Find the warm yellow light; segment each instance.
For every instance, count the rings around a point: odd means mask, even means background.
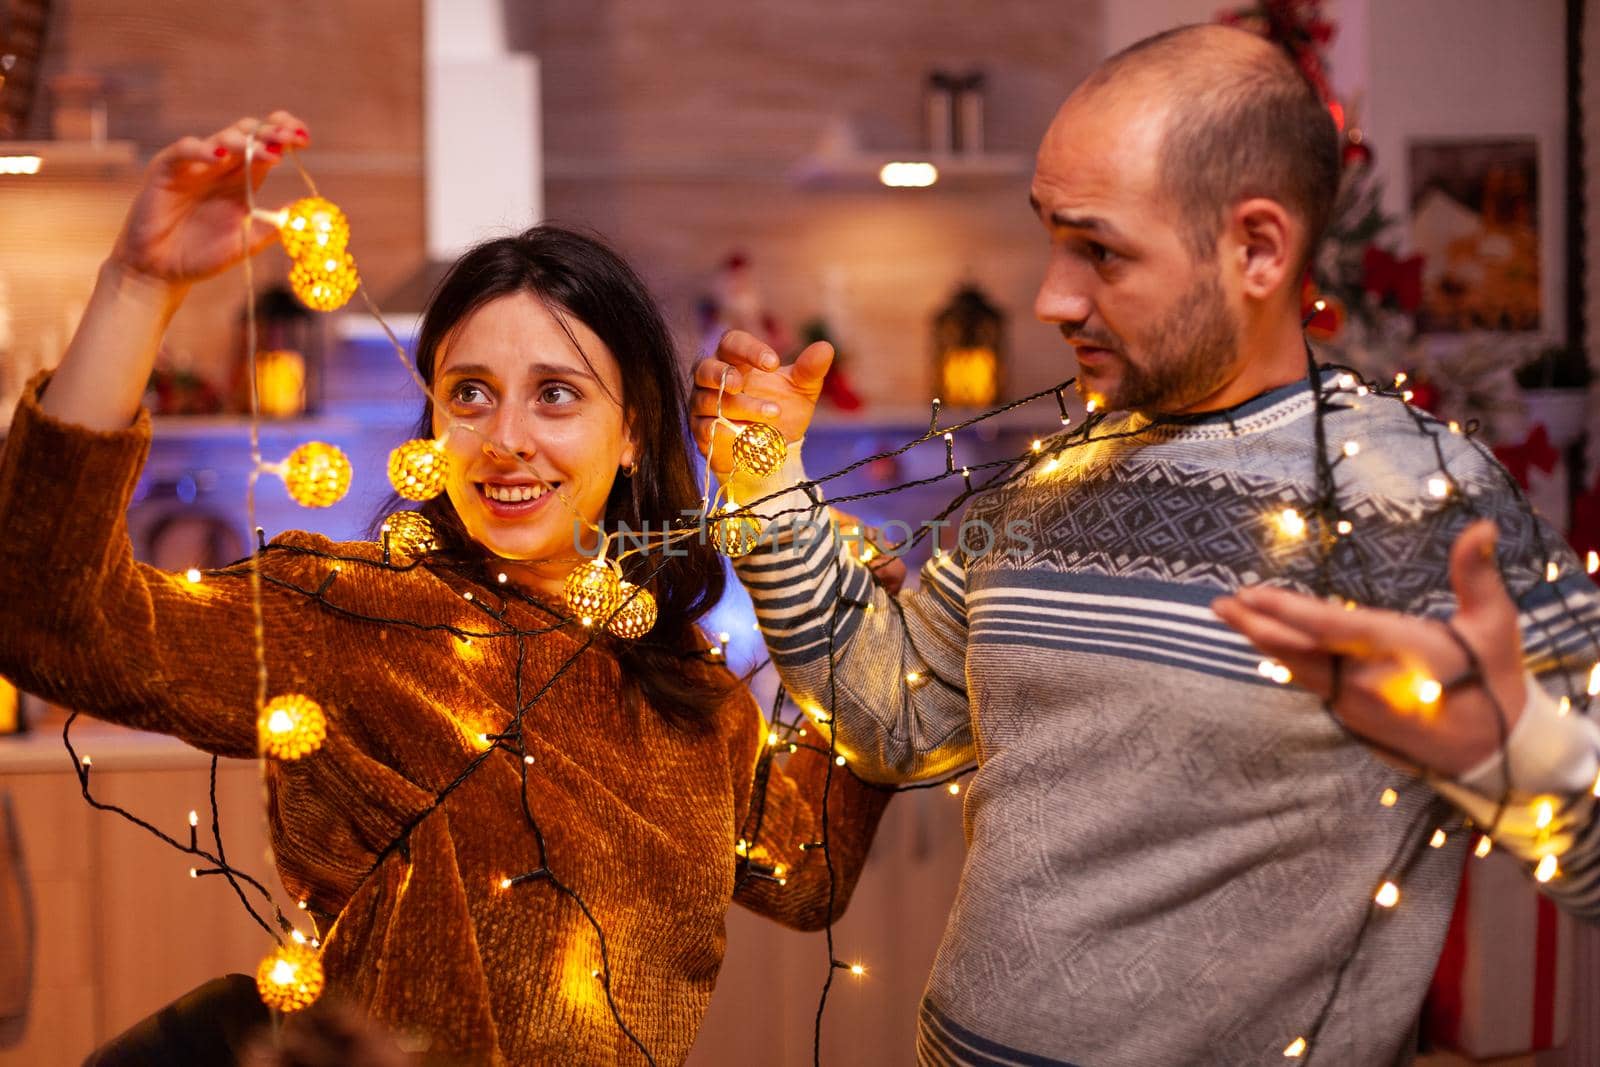
[[[1600,569],[1600,552],[1593,550],[1589,550],[1586,555],[1586,573],[1593,575]]]
[[[1415,395],[1412,390],[1406,389],[1402,394],[1402,398],[1407,404],[1413,401]]]
[[[1449,481],[1441,476],[1433,476],[1427,480],[1427,490],[1429,495],[1437,499],[1442,499],[1449,495],[1450,489]]]
[[[1399,888],[1391,881],[1385,881],[1379,888],[1374,898],[1379,907],[1392,908],[1398,903],[1400,896]]]
[[[503,891],[511,888],[513,884],[513,880],[508,877],[504,877],[499,881],[499,886]]]
[[[1545,572],[1545,578],[1547,582],[1556,582],[1560,576],[1560,572],[1558,564],[1554,561],[1548,561]]]
[[[727,515],[713,519],[710,524],[709,537],[713,546],[719,553],[734,559],[747,555],[758,546],[762,531],[759,522],[749,514]],[[738,506],[729,500],[728,510],[734,510]],[[864,552],[863,559],[869,558]]]
[[[303,507],[329,507],[343,499],[350,487],[352,472],[350,461],[344,452],[334,445],[313,441],[302,445],[295,449],[284,462],[282,473],[289,495]]]
[[[401,444],[390,453],[388,464],[388,477],[396,492],[402,497],[415,501],[427,501],[443,493],[450,467],[449,459],[442,442],[430,439],[414,439]]]
[[[732,448],[733,462],[736,470],[745,471],[760,477],[770,476],[779,469],[787,455],[787,442],[781,433],[770,425],[763,423],[748,423],[737,433]]]
[[[42,165],[42,157],[35,155],[0,155],[0,175],[32,175],[38,173]]]
[[[608,631],[619,638],[628,639],[637,639],[649,633],[655,624],[659,612],[655,597],[647,590],[623,579],[619,585],[619,604],[606,623]]]
[[[1541,830],[1547,829],[1553,821],[1555,813],[1555,804],[1550,798],[1541,798],[1532,806],[1532,810],[1535,828]]]
[[[1359,385],[1356,390],[1356,394],[1360,397],[1366,397],[1369,393],[1369,388],[1365,385]]]
[[[201,582],[202,578],[201,570],[191,567],[185,571],[185,579],[192,584],[197,584]]]
[[[1492,843],[1490,839],[1487,835],[1480,835],[1480,836],[1474,848],[1474,855],[1479,858],[1484,858],[1489,854],[1492,848]]]
[[[840,755],[835,758],[835,764],[841,767],[846,766],[846,757]]]
[[[939,175],[938,169],[934,164],[927,162],[892,161],[883,165],[879,171],[879,180],[885,186],[899,188],[918,188],[929,187],[937,182]]]
[[[287,761],[301,758],[316,751],[326,738],[327,730],[326,716],[320,706],[309,698],[298,694],[286,694],[273,698],[263,707],[258,719],[258,745],[263,756]]]
[[[948,792],[953,796],[959,795],[961,791],[961,785],[957,782],[951,782],[948,787]]]
[[[1447,834],[1441,829],[1436,829],[1430,839],[1430,847],[1437,849],[1443,846],[1447,840]]]
[[[1588,680],[1587,687],[1587,694],[1590,696],[1600,695],[1600,663],[1596,663],[1591,669]]]
[[[613,565],[598,557],[574,568],[564,582],[564,600],[568,610],[573,616],[582,618],[585,626],[590,626],[593,618],[609,616],[620,602],[621,576]]]
[[[1032,440],[1031,450],[1036,453],[1040,452],[1042,449],[1042,441],[1038,439]]]
[[[360,288],[360,278],[353,257],[347,252],[312,255],[298,260],[291,269],[289,277],[290,286],[297,298],[310,309],[325,312],[335,311],[344,306]]]
[[[1403,372],[1398,372],[1394,378],[1394,384],[1396,388],[1398,388],[1404,385],[1408,379],[1408,375]]]
[[[278,1011],[288,1013],[306,1008],[316,1001],[322,992],[324,981],[323,969],[317,951],[310,946],[291,941],[272,952],[259,965],[256,975],[257,992],[268,1006]]]
[[[1292,679],[1292,673],[1286,666],[1271,659],[1263,659],[1258,664],[1257,670],[1260,675],[1281,685],[1289,683]]]
[[[1392,788],[1385,788],[1380,796],[1380,804],[1385,807],[1392,807],[1398,802],[1398,793]]]
[[[1296,1037],[1285,1049],[1283,1053],[1285,1058],[1299,1058],[1303,1056],[1308,1046],[1306,1040],[1302,1037]]]
[[[770,731],[767,735],[767,743],[769,747],[776,746],[779,742],[778,734],[774,731]]]
[[[1339,520],[1336,525],[1336,530],[1339,535],[1349,535],[1353,530],[1353,524],[1347,520]]]
[[[856,963],[851,965],[849,969],[851,974],[858,977],[864,976],[866,973],[864,966],[858,963]]]
[[[1354,440],[1345,442],[1342,448],[1343,455],[1347,457],[1353,457],[1359,454],[1360,450],[1360,444]]]
[[[1558,702],[1558,716],[1564,716],[1570,713],[1572,705],[1571,699],[1566,696],[1562,696]]]
[[[320,197],[306,197],[292,203],[280,214],[280,239],[286,253],[294,260],[313,255],[339,254],[346,250],[350,234],[349,222],[343,211],[330,201]]]
[[[420,557],[437,550],[440,546],[439,538],[431,522],[417,511],[401,511],[389,515],[385,521],[389,536],[388,540],[391,550],[413,558]]]
[[[188,822],[191,828],[198,826],[198,813],[194,810],[190,810],[188,814]]]
[[[81,765],[86,768],[92,766],[92,758],[88,755],[83,755],[80,760]]]
[[[1043,469],[1043,473],[1049,474],[1055,471],[1059,464],[1059,457],[1052,457],[1048,462]]]
[[[1100,407],[1102,403],[1101,399],[1097,397],[1090,397],[1086,402],[1086,414],[1094,414]]]
[[[1459,434],[1463,431],[1460,423],[1452,419],[1448,424],[1449,431],[1453,434]]]
[[[1437,703],[1442,695],[1443,689],[1441,683],[1434,679],[1426,677],[1419,677],[1415,682],[1415,691],[1418,701],[1425,706],[1431,706]]]
[[[1547,854],[1540,860],[1535,869],[1534,874],[1535,879],[1541,883],[1547,883],[1559,874],[1557,857],[1553,854]]]
[[[1357,383],[1356,378],[1352,375],[1346,373],[1340,375],[1337,380],[1338,387],[1343,390],[1348,390],[1354,387]]]
[[[1296,538],[1303,536],[1306,531],[1306,522],[1296,509],[1289,507],[1281,510],[1276,517],[1277,524],[1281,532],[1286,536]]]

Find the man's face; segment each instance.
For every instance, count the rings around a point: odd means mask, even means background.
[[[1077,392],[1103,409],[1177,413],[1200,406],[1232,377],[1238,357],[1237,327],[1215,257],[1196,263],[1180,237],[1174,211],[1157,181],[1157,156],[1163,120],[1159,105],[1102,92],[1089,99],[1071,98],[1053,122],[1040,149],[1031,192],[1035,208],[1051,237],[1050,260],[1034,306],[1040,320],[1057,324],[1078,358]]]

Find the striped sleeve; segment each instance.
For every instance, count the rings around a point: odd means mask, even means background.
[[[837,747],[860,777],[877,782],[899,782],[939,777],[973,758],[965,675],[967,625],[962,561],[945,553],[923,567],[921,586],[891,598],[849,550],[824,509],[795,491],[766,507],[766,514],[791,513],[769,530],[756,551],[735,562],[735,570],[753,600],[759,626],[788,692],[816,719],[831,719]],[[795,454],[772,481],[791,487],[807,479]],[[769,485],[737,488],[740,499],[756,500],[773,495]]]

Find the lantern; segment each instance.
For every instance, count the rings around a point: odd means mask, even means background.
[[[273,698],[263,707],[258,718],[258,742],[260,751],[264,756],[285,761],[296,760],[317,750],[326,738],[327,730],[326,718],[321,707],[309,698],[298,694],[288,694]]]
[[[597,558],[573,569],[564,583],[564,599],[569,612],[589,626],[595,618],[605,619],[615,609],[621,598],[621,576],[614,566],[603,559]]]
[[[388,468],[388,477],[399,496],[418,501],[429,500],[443,492],[449,468],[448,457],[441,442],[430,439],[414,439],[399,446],[391,452]]]
[[[264,1003],[274,1010],[287,1013],[304,1009],[316,1001],[323,990],[324,974],[318,950],[291,940],[275,950],[262,960],[256,974],[257,989]]]
[[[933,326],[934,377],[937,394],[945,405],[986,408],[996,403],[1002,393],[1005,347],[1005,317],[975,285],[965,284],[959,288],[949,304],[936,315]]]
[[[413,558],[419,558],[437,550],[440,546],[438,535],[432,524],[426,517],[415,511],[401,511],[390,514],[384,521],[388,529],[389,543],[393,552]]]
[[[329,507],[341,500],[348,491],[352,476],[350,461],[343,451],[334,445],[314,441],[298,446],[283,463],[282,475],[290,496],[304,507]]]
[[[615,636],[626,639],[637,639],[647,634],[656,622],[658,610],[655,599],[649,591],[624,580],[619,583],[619,605],[607,622],[607,628]]]

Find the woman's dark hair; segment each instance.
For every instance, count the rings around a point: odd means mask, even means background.
[[[625,261],[599,239],[555,226],[541,224],[514,236],[489,240],[467,251],[442,278],[423,314],[414,358],[420,375],[431,387],[441,346],[473,312],[499,297],[528,291],[553,310],[580,320],[608,347],[621,369],[623,416],[637,443],[637,466],[632,476],[618,478],[606,503],[602,523],[608,529],[656,530],[703,505],[687,449],[687,382],[679,367],[671,334],[647,287]],[[625,679],[671,722],[685,726],[701,724],[736,684],[726,669],[704,661],[694,622],[720,599],[727,580],[720,555],[699,536],[680,539],[671,555],[637,552],[622,563],[626,578],[648,588],[658,604],[658,619],[650,634],[633,642],[601,636],[614,649]],[[486,562],[490,555],[468,535],[449,497],[442,494],[416,509],[435,526],[441,546],[431,559]],[[433,438],[432,399],[425,403],[415,436]],[[394,496],[385,508],[386,514],[402,502]]]

